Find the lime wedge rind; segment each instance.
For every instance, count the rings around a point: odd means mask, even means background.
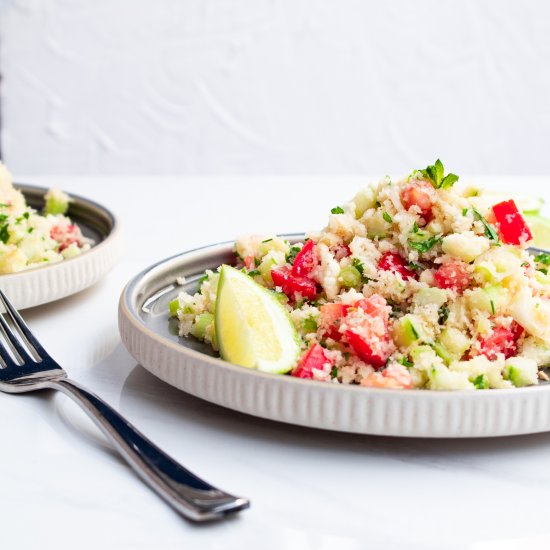
[[[300,351],[300,340],[294,325],[288,313],[271,292],[255,282],[247,275],[232,267],[223,264],[220,270],[216,303],[216,331],[221,358],[231,362],[249,368],[253,368],[266,372],[282,374],[291,370],[295,364]]]

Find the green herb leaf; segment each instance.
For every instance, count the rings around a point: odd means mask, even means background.
[[[0,240],[5,244],[7,243],[10,237],[10,234],[8,230],[8,224],[4,224],[0,230]]]
[[[463,216],[467,216],[468,212],[469,209],[467,208],[463,208],[462,213]]]
[[[536,270],[546,275],[548,274],[548,269],[544,268],[541,268]]]
[[[197,292],[200,293],[201,293],[201,288],[203,284],[207,279],[208,281],[208,275],[206,274],[202,276],[201,276],[198,281],[198,287]]]
[[[421,254],[427,252],[442,240],[440,237],[432,236],[422,241],[407,240],[410,247],[416,250]]]
[[[257,258],[255,256],[254,261],[255,267],[259,267],[259,266],[261,263],[261,261]]]
[[[418,264],[413,262],[409,262],[407,267],[412,270],[419,271],[417,270],[422,270],[422,266],[421,266]]]
[[[425,178],[431,182],[434,188],[438,189],[440,188],[447,189],[451,187],[458,181],[459,177],[451,173],[444,177],[444,165],[438,158],[434,164],[435,165],[429,165],[424,169],[419,171],[422,175]]]
[[[297,246],[292,246],[286,256],[286,261],[291,264],[293,264],[296,257],[299,252],[300,252],[301,248]]]
[[[413,225],[413,229],[412,232],[416,234],[417,233],[419,232],[419,227],[417,221],[415,221]]]
[[[248,274],[249,276],[254,277],[260,275],[260,271],[256,269],[249,271]]]
[[[336,366],[333,366],[330,374],[332,379],[337,378],[338,374],[338,370]]]
[[[446,305],[443,305],[439,308],[438,313],[438,323],[441,325],[445,324],[449,316],[449,309]]]
[[[331,211],[332,214],[343,214],[344,212],[344,210],[339,206],[332,208]]]
[[[382,216],[383,218],[386,222],[391,224],[393,221],[393,220],[390,215],[386,212],[383,212]]]
[[[485,375],[483,374],[479,374],[472,382],[475,388],[479,390],[488,389],[489,387],[488,381]]]
[[[355,258],[353,258],[352,262],[352,266],[355,267],[360,274],[363,275],[364,269],[364,267],[362,263],[359,259]]]
[[[484,226],[485,230],[485,236],[491,240],[495,241],[497,243],[499,242],[499,238],[497,233],[495,229],[492,225],[488,223],[484,216],[481,215],[477,209],[473,208],[472,207],[472,211],[476,220],[481,221]]]
[[[459,177],[452,173],[448,173],[442,180],[439,186],[439,188],[444,189],[448,189],[450,188],[458,181]]]
[[[546,253],[540,253],[534,258],[537,263],[540,263],[544,265],[550,266],[550,255]]]
[[[397,362],[406,367],[410,368],[414,366],[414,363],[411,362],[407,360],[408,359],[404,356],[397,359]]]

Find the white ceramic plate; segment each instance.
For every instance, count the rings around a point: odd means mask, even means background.
[[[0,275],[0,286],[17,308],[21,310],[57,300],[76,293],[94,284],[113,267],[118,257],[119,247],[119,225],[113,214],[101,205],[76,195],[70,194],[72,201],[69,207],[68,215],[81,229],[84,235],[94,240],[94,244],[90,250],[74,258],[12,274]],[[42,210],[47,189],[29,185],[17,184],[14,186],[22,191],[29,205],[38,210]]]
[[[268,374],[234,365],[219,359],[209,347],[193,338],[178,338],[177,322],[168,316],[168,304],[182,288],[175,285],[176,276],[184,275],[187,279],[186,290],[195,291],[199,278],[206,269],[216,269],[220,264],[233,262],[232,243],[223,243],[183,253],[157,263],[136,276],[124,289],[119,304],[119,327],[123,343],[135,359],[156,376],[179,389],[222,406],[256,416],[303,426],[356,433],[416,437],[490,437],[550,431],[550,385],[544,384],[532,387],[507,390],[464,391],[388,390],[339,385],[300,379],[289,376]],[[298,239],[299,235],[286,237]]]

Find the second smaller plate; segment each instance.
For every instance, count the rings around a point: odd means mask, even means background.
[[[74,258],[15,273],[0,275],[0,287],[7,295],[17,309],[23,309],[54,301],[76,293],[94,284],[115,265],[119,254],[119,225],[114,215],[106,208],[92,201],[70,193],[71,201],[67,215],[79,226],[83,234],[94,241],[91,249]],[[31,185],[15,184],[16,188],[23,192],[28,205],[39,211],[43,210],[46,188]]]

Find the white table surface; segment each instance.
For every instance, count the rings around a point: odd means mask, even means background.
[[[158,260],[191,247],[230,239],[248,232],[288,232],[323,227],[329,209],[348,199],[367,178],[302,176],[279,178],[170,178],[144,177],[140,179],[70,178],[31,179],[33,183],[61,186],[107,205],[120,217],[125,234],[121,262],[102,282],[75,296],[23,312],[26,319],[43,344],[74,378],[106,399],[147,435],[195,473],[228,491],[250,497],[253,507],[234,518],[207,525],[193,525],[176,514],[135,476],[81,411],[63,395],[48,393],[20,396],[0,395],[0,549],[47,548],[57,549],[110,548],[264,549],[459,548],[478,550],[550,548],[550,526],[547,520],[550,501],[550,434],[479,440],[420,440],[362,436],[305,429],[249,417],[191,397],[156,379],[133,360],[121,343],[117,327],[117,301],[124,284],[141,269]],[[493,187],[545,195],[550,204],[550,178],[484,178],[477,179]]]

